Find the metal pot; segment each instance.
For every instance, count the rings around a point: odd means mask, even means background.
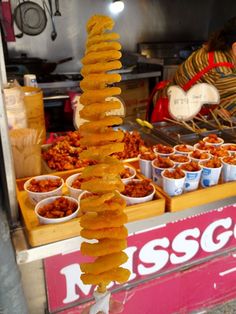
[[[72,60],[73,58],[74,57],[70,57],[62,59],[61,59],[55,62],[46,62],[48,61],[40,58],[32,57],[21,57],[17,58],[11,58],[5,61],[7,65],[16,66],[22,66],[26,69],[27,73],[33,73],[37,75],[49,74],[55,70],[58,64],[61,64]]]

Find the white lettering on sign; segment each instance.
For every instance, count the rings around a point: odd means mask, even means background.
[[[203,233],[201,240],[201,245],[202,249],[206,252],[213,252],[218,250],[224,247],[229,240],[232,235],[233,235],[233,231],[227,231],[223,232],[216,237],[217,243],[214,242],[214,238],[213,238],[215,230],[219,227],[223,227],[224,229],[228,229],[231,227],[232,223],[232,219],[228,217],[228,218],[223,219],[216,221],[209,225]]]
[[[154,248],[158,248],[156,247],[168,248],[170,243],[168,239],[169,238],[164,238],[160,239],[157,239],[150,241],[144,245],[140,251],[139,257],[140,259],[143,263],[154,264],[153,266],[145,266],[142,264],[138,265],[138,271],[140,275],[146,275],[154,273],[161,269],[167,264],[169,257],[169,255],[167,251],[163,250],[158,250]]]
[[[72,264],[70,265],[65,267],[61,269],[60,273],[65,276],[66,282],[66,297],[63,301],[63,303],[70,303],[77,300],[80,296],[79,295],[76,291],[76,287],[80,288],[80,289],[85,295],[89,294],[91,289],[91,285],[84,285],[81,280],[80,278],[81,272],[79,264]]]
[[[126,263],[122,265],[122,267],[127,268],[131,273],[129,278],[129,282],[130,281],[136,278],[136,273],[133,272],[134,267],[133,266],[134,258],[133,256],[135,252],[136,252],[138,248],[134,246],[132,247],[128,247],[125,251],[128,256],[129,257],[127,262]]]
[[[130,246],[124,251],[127,253],[129,260],[122,266],[130,270],[131,274],[129,281],[134,280],[138,275],[143,276],[153,274],[161,270],[169,263],[173,265],[184,263],[191,260],[200,250],[208,253],[217,251],[223,248],[233,236],[236,240],[236,226],[233,222],[232,218],[229,217],[217,220],[208,225],[202,233],[199,228],[186,229],[180,232],[174,237],[172,241],[166,237],[153,239],[145,243],[142,247]],[[65,277],[66,291],[66,295],[63,301],[64,304],[74,302],[84,295],[89,295],[92,289],[92,285],[84,285],[80,278],[81,272],[79,264],[71,264],[61,269],[60,273]],[[139,261],[138,266],[134,265],[134,261]],[[113,287],[114,283],[110,283],[109,287]],[[137,259],[136,251],[138,254],[139,259]],[[81,295],[79,295],[79,291],[81,291]]]
[[[190,237],[197,238],[199,238],[200,234],[200,230],[197,228],[193,228],[195,229],[190,229],[182,232],[178,234],[175,238],[172,243],[172,246],[173,250],[177,253],[184,253],[184,255],[179,256],[174,253],[173,252],[170,256],[170,260],[172,264],[180,264],[185,262],[189,260],[195,256],[199,249],[199,243],[195,240],[190,239]]]

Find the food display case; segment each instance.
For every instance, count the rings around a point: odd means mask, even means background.
[[[176,276],[180,276],[184,280],[187,275],[193,280],[200,272],[199,286],[203,284],[202,280],[211,266],[214,273],[218,268],[223,270],[232,268],[232,260],[234,255],[235,239],[230,231],[236,223],[234,212],[236,197],[235,193],[236,182],[220,183],[219,184],[205,189],[200,189],[177,196],[170,197],[156,184],[156,198],[152,201],[127,207],[129,238],[127,252],[130,261],[127,265],[132,272],[131,280],[123,286],[112,285],[111,290],[115,297],[125,304],[125,313],[131,313],[136,307],[135,303],[143,296],[143,302],[139,303],[140,309],[144,310],[144,304],[154,292],[159,294],[161,289],[166,289],[164,282],[168,282],[167,289],[176,289]],[[26,179],[17,179],[17,192],[21,215],[21,226],[12,230],[12,238],[16,252],[16,260],[22,270],[23,278],[27,277],[26,269],[41,273],[35,282],[33,278],[29,279],[40,285],[40,297],[45,303],[47,293],[47,306],[50,314],[61,310],[64,314],[71,308],[77,313],[81,313],[82,309],[92,301],[92,290],[86,289],[82,282],[74,280],[69,273],[73,269],[75,277],[80,275],[74,263],[84,262],[78,250],[82,240],[80,236],[79,218],[58,225],[39,226],[33,212],[33,208],[28,204],[27,197],[22,189],[23,184]],[[172,146],[183,143],[193,144],[213,131],[209,130],[200,135],[190,134],[189,141],[185,142],[173,136],[176,129],[180,136],[189,135],[184,128],[178,128],[170,124],[154,125],[153,129],[142,127],[135,122],[125,121],[122,129],[126,132],[138,131],[146,146],[159,144]],[[210,287],[200,301],[199,297],[186,304],[177,297],[173,299],[173,309],[182,308],[187,305],[188,310],[203,308],[219,303],[223,292],[228,300],[231,295],[227,287],[235,279],[232,275],[231,280],[224,282],[225,286],[224,292],[220,287],[214,297],[210,296]],[[140,171],[137,157],[124,160],[125,163],[135,167],[138,177],[144,177]],[[80,169],[52,172],[64,178],[80,171]],[[235,143],[235,139],[223,131],[213,132],[228,142]],[[155,258],[162,252],[166,258],[166,262],[160,263]],[[223,241],[221,236],[228,229],[228,237]],[[158,305],[164,313],[165,307],[162,302]],[[156,243],[156,250],[152,247],[152,243]],[[69,296],[77,291],[73,298]],[[176,263],[173,257],[176,253]],[[149,268],[150,264],[157,265]],[[189,243],[189,250],[185,247]],[[30,289],[26,288],[28,295]],[[195,253],[190,253],[193,248]],[[182,261],[179,255],[181,251]],[[189,239],[186,234],[193,240]],[[188,291],[184,292],[188,295]]]
[[[155,197],[151,202],[127,206],[128,221],[127,226],[129,234],[127,252],[129,259],[126,265],[131,272],[130,280],[124,285],[111,284],[110,289],[115,298],[124,306],[123,313],[156,313],[157,307],[161,313],[173,313],[184,309],[188,313],[209,307],[233,297],[235,277],[235,251],[236,243],[235,230],[236,182],[221,182],[217,185],[171,197],[155,184]],[[92,286],[87,287],[81,282],[79,264],[84,260],[80,253],[81,240],[79,223],[80,217],[58,225],[39,225],[34,212],[34,207],[30,204],[23,186],[27,178],[16,179],[4,108],[4,99],[0,95],[2,156],[5,167],[2,178],[6,188],[6,199],[5,208],[8,213],[12,240],[14,246],[16,261],[20,269],[26,298],[32,313],[43,313],[46,307],[48,313],[81,313],[86,306],[92,302]],[[123,129],[127,132],[138,131],[147,148],[159,144],[174,146],[178,144],[193,144],[213,133],[230,143],[235,143],[234,127],[222,131],[200,124],[201,133],[190,132],[187,128],[166,122],[155,124],[153,129],[145,127],[129,120],[124,122]],[[137,170],[137,178],[143,178],[137,156],[123,160]],[[82,171],[78,168],[53,173],[65,179],[70,175]],[[4,84],[4,70],[1,77]],[[181,286],[181,297],[178,292]],[[64,185],[64,193],[68,193]],[[198,294],[190,294],[196,290]],[[172,303],[167,300],[171,297]]]

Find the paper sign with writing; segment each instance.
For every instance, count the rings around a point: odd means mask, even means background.
[[[169,112],[172,117],[177,120],[181,121],[186,121],[191,119],[199,113],[203,104],[218,104],[220,100],[219,93],[217,89],[213,86],[209,84],[205,83],[200,83],[195,85],[190,89],[186,93],[182,88],[178,86],[172,86],[168,88],[169,108]]]

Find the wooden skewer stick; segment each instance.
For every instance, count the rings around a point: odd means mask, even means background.
[[[216,122],[219,127],[220,130],[224,129],[223,128],[220,122],[217,118],[213,111],[210,109],[210,111],[212,115],[212,116]]]
[[[210,126],[215,128],[215,125],[210,122],[207,120],[202,116],[202,118],[196,117],[195,118],[195,119],[205,123],[209,125],[210,125]]]

